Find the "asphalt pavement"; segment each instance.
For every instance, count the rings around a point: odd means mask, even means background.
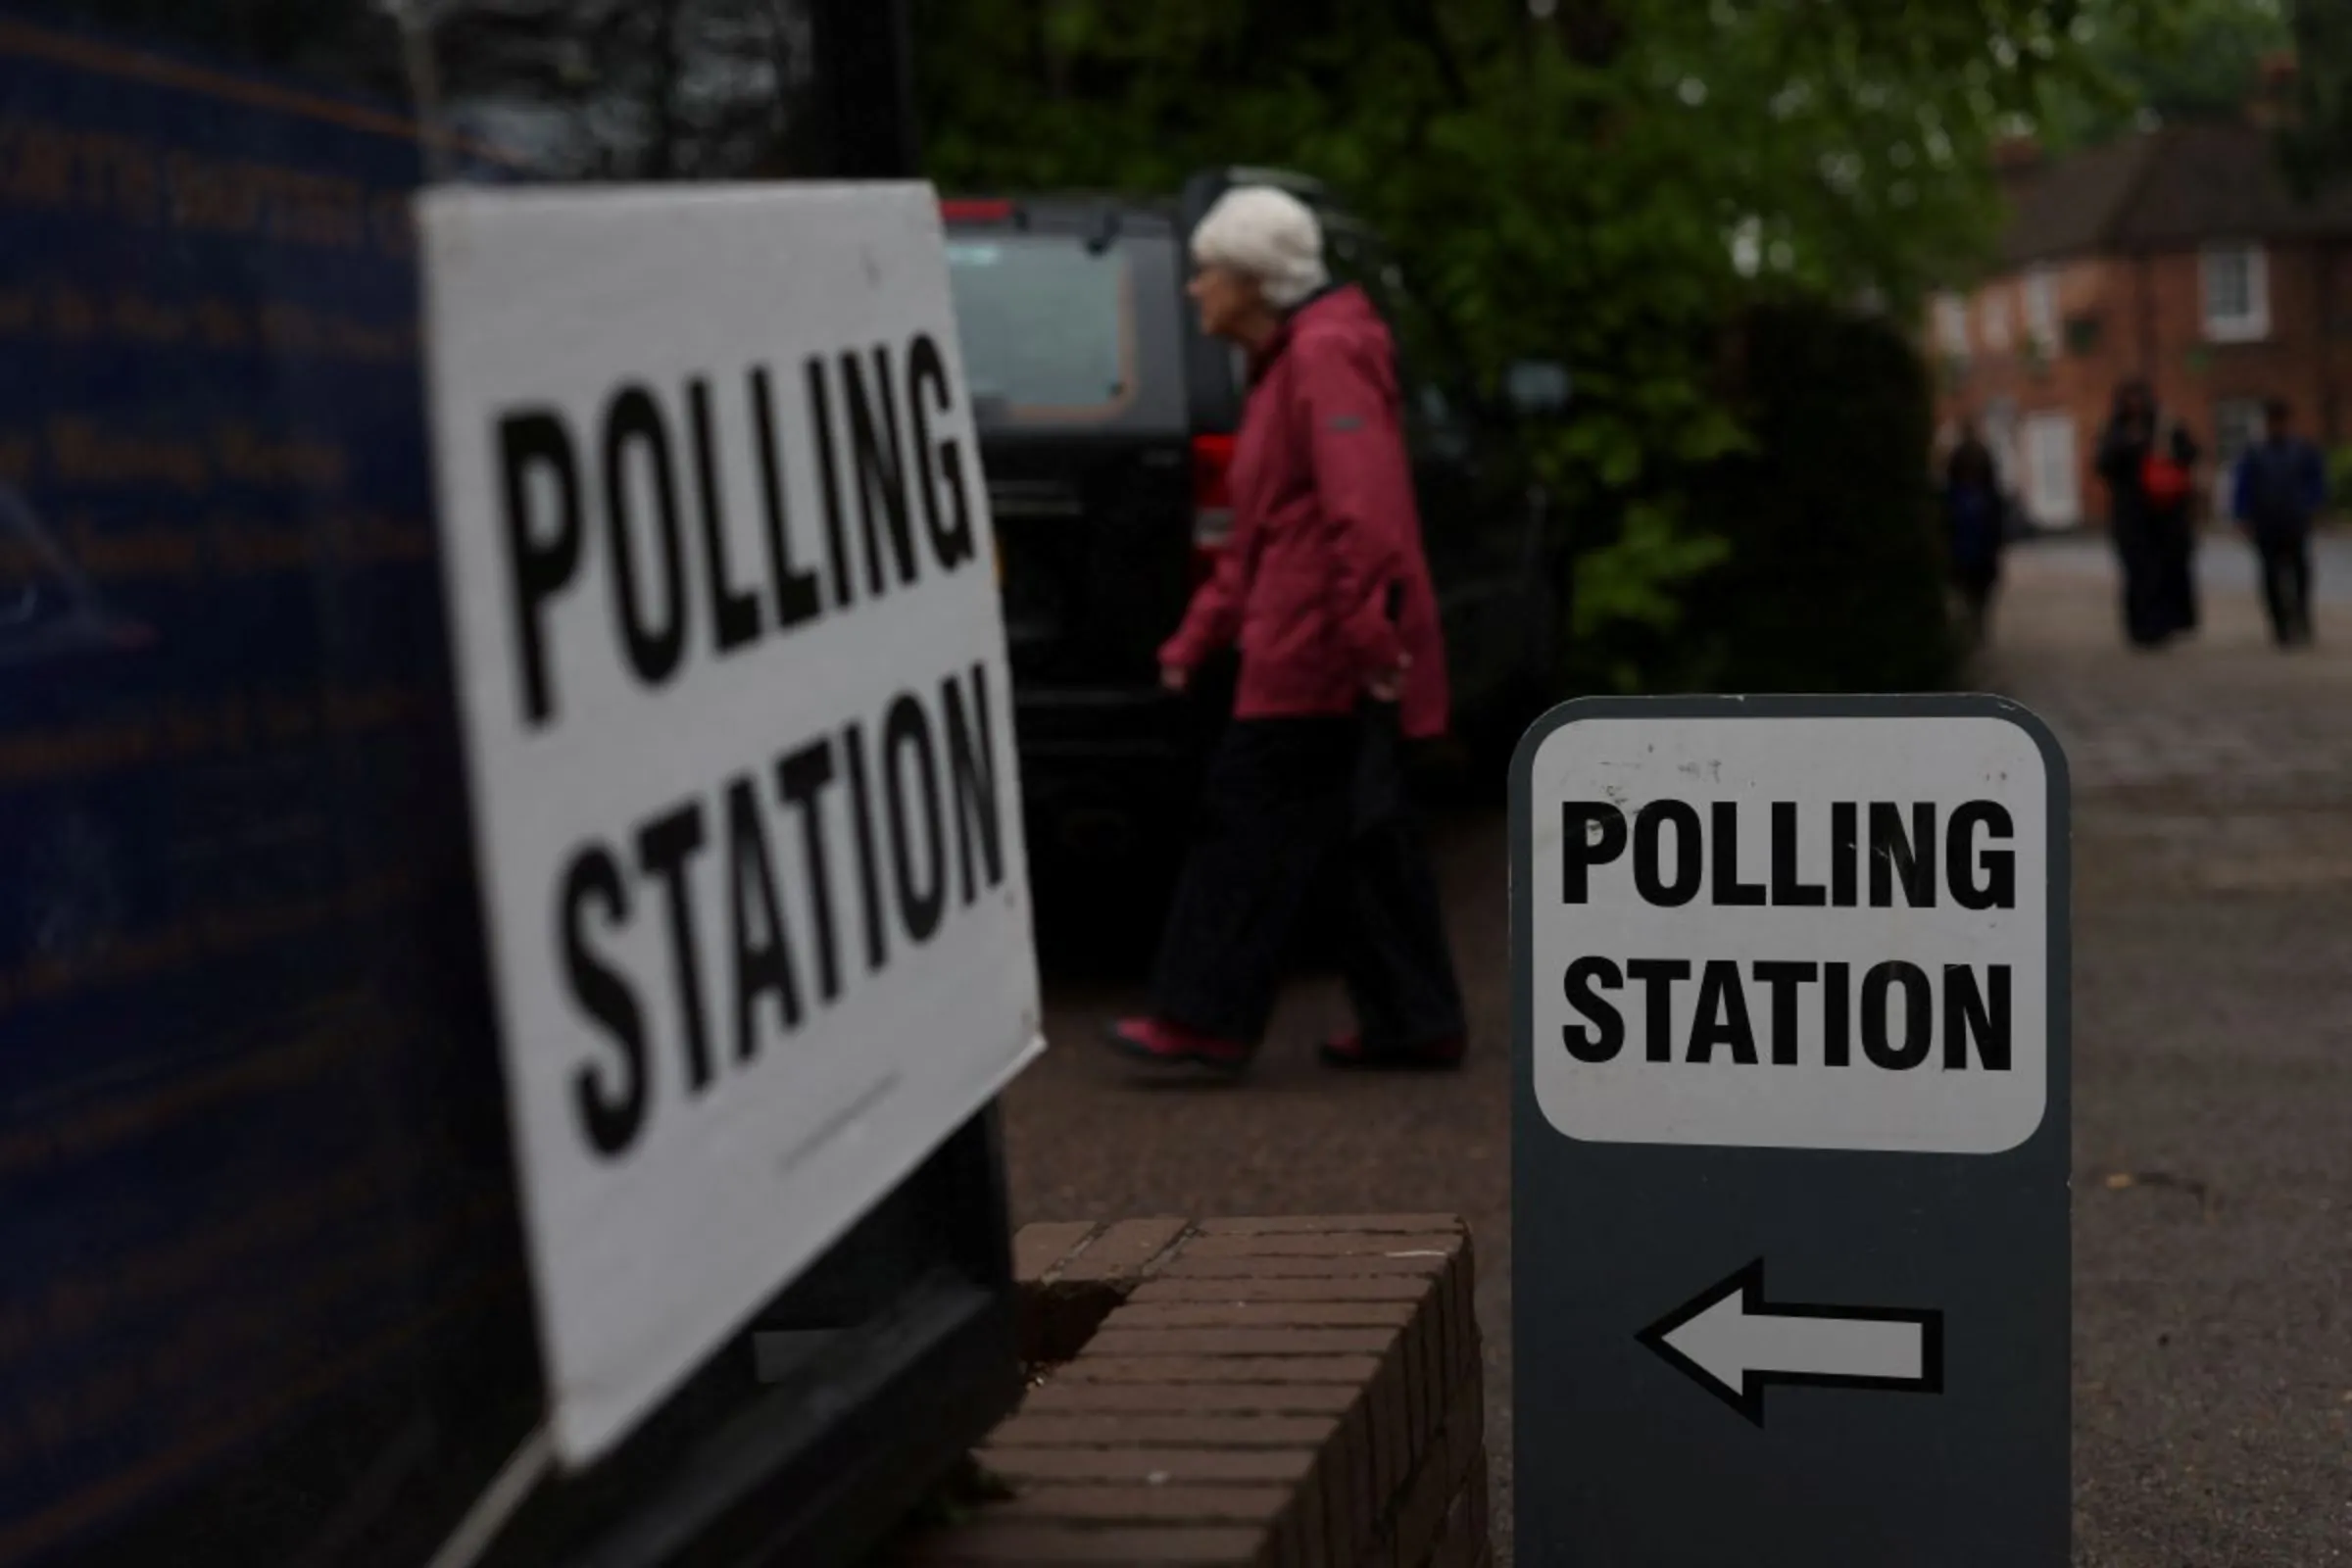
[[[2072,543],[2018,555],[1986,677],[2040,710],[2067,743],[2077,791],[2076,1474],[2078,1562],[2095,1568],[2313,1568],[2352,1562],[2352,542],[2338,536],[2321,543],[2319,647],[2283,655],[2268,645],[2239,542],[2212,540],[2200,554],[2205,622],[2196,637],[2153,655],[2123,650],[2112,574],[2095,543]]]
[[[2199,583],[2218,605],[2250,604],[2257,591],[2257,557],[2246,541],[2232,529],[2210,529],[2201,539],[2196,559]],[[2103,535],[2073,533],[2043,539],[2022,549],[2015,559],[2031,560],[2034,572],[2054,571],[2078,582],[2092,575],[2111,588],[2115,583],[2111,548]],[[2352,530],[2337,528],[2322,532],[2314,540],[2314,596],[2319,602],[2352,604]]]
[[[2197,638],[2152,656],[2121,647],[2109,556],[2096,542],[2074,539],[2015,551],[1981,681],[2039,710],[2066,742],[2077,783],[2076,1557],[2082,1568],[2328,1568],[2352,1558],[2352,541],[2323,545],[2319,649],[2280,656],[2263,639],[2241,545],[2218,540],[2202,556],[2207,620]],[[1310,973],[1291,989],[1255,1071],[1238,1087],[1143,1087],[1097,1043],[1104,1023],[1136,1004],[1153,913],[1116,874],[1054,880],[1040,890],[1051,1051],[1006,1096],[1007,1145],[1016,1219],[1451,1210],[1470,1220],[1478,1250],[1498,1561],[1511,1561],[1509,1071],[1504,827],[1497,810],[1448,813],[1435,825],[1435,850],[1472,1013],[1472,1057],[1458,1076],[1396,1078],[1334,1074],[1314,1062],[1313,1039],[1347,1016],[1336,983]]]

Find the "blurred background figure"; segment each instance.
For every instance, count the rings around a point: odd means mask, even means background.
[[[2248,535],[2258,554],[2263,597],[2278,646],[2285,648],[2308,644],[2313,634],[2311,608],[2311,542],[2314,523],[2328,501],[2326,466],[2316,446],[2291,433],[2291,407],[2283,400],[2273,400],[2266,405],[2264,440],[2245,451],[2236,466],[2231,489],[2233,517]]]
[[[1970,646],[1981,647],[1988,635],[1991,604],[1998,580],[2007,520],[1993,457],[1973,418],[1962,425],[1959,439],[1946,463],[1944,491],[1944,512],[1954,581],[1965,607]]]
[[[2198,612],[2193,567],[2195,533],[2191,508],[2199,447],[2183,424],[2163,415],[2146,380],[2134,378],[2122,384],[2098,450],[2097,470],[2109,489],[2112,526],[2123,576],[2124,617],[2127,637],[2135,648],[2153,649],[2196,628]]]
[[[1200,832],[1178,885],[1152,976],[1150,1015],[1114,1025],[1113,1046],[1145,1064],[1237,1072],[1249,1063],[1274,1007],[1287,956],[1322,867],[1343,855],[1348,881],[1340,950],[1360,1031],[1322,1044],[1333,1066],[1453,1065],[1463,1054],[1464,1018],[1436,886],[1405,797],[1397,740],[1443,734],[1449,706],[1437,604],[1421,543],[1390,334],[1361,290],[1329,282],[1319,220],[1298,198],[1267,186],[1232,189],[1204,217],[1193,237],[1193,297],[1204,331],[1246,351],[1250,384],[1229,474],[1235,535],[1160,655],[1164,684],[1181,692],[1210,654],[1238,642],[1242,659],[1233,717],[1209,768]]]

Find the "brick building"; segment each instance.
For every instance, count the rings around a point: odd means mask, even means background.
[[[2331,446],[2352,442],[2352,189],[2336,189],[2300,203],[2279,171],[2269,132],[2255,119],[2233,123],[2189,123],[2147,131],[2061,160],[2013,153],[2002,173],[2011,213],[1995,272],[1970,292],[1947,292],[1931,302],[1926,344],[1939,370],[1939,408],[1947,446],[1963,418],[1975,417],[2026,514],[2045,528],[2103,522],[2107,502],[2092,466],[2116,385],[2134,374],[2150,378],[2165,409],[2185,420],[2209,454],[2202,478],[2219,487],[2237,454],[2258,431],[2263,401],[2281,396],[2294,405],[2302,430]]]

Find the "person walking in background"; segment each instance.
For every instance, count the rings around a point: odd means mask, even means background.
[[[2121,571],[2124,623],[2127,637],[2134,647],[2152,648],[2166,640],[2155,599],[2157,574],[2143,474],[2154,441],[2154,413],[2144,383],[2133,381],[2118,389],[2112,414],[2097,450],[2096,469],[2108,488],[2110,532]]]
[[[2232,478],[2232,514],[2253,544],[2259,558],[2263,597],[2278,645],[2284,648],[2307,644],[2313,637],[2311,610],[2311,535],[2328,497],[2326,467],[2317,447],[2291,434],[2291,409],[2283,400],[2274,400],[2266,406],[2265,439],[2241,456]]]
[[[2197,626],[2198,613],[2193,567],[2195,533],[2190,510],[2198,446],[2183,426],[2161,416],[2146,381],[2134,378],[2118,389],[2112,416],[2099,444],[2096,468],[2109,489],[2111,526],[2124,579],[2124,618],[2127,637],[2135,648],[2153,649]]]
[[[1972,420],[1964,424],[1959,439],[1947,461],[1944,489],[1945,517],[1954,582],[1966,606],[1971,646],[1982,646],[1988,636],[1991,600],[1998,581],[2005,531],[2004,507],[1992,455]]]
[[[2156,446],[2143,469],[2143,487],[2148,504],[2158,569],[2157,596],[2170,635],[2193,634],[2201,623],[2194,559],[2198,544],[2198,492],[2195,474],[2202,451],[2184,423],[2158,410]]]
[[[1329,283],[1318,220],[1302,203],[1272,187],[1240,187],[1220,198],[1192,236],[1194,300],[1204,331],[1243,347],[1250,382],[1228,473],[1235,519],[1231,541],[1160,654],[1164,685],[1181,692],[1212,652],[1238,642],[1242,661],[1233,717],[1208,767],[1201,825],[1174,898],[1152,978],[1149,1015],[1115,1023],[1110,1041],[1126,1056],[1147,1064],[1237,1073],[1249,1063],[1270,1019],[1294,936],[1323,868],[1339,856],[1349,880],[1341,956],[1359,1029],[1321,1044],[1331,1066],[1451,1066],[1462,1058],[1466,1026],[1437,889],[1405,797],[1398,741],[1444,733],[1449,702],[1437,602],[1420,540],[1391,336],[1360,289]]]

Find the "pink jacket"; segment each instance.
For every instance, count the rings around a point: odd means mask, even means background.
[[[1256,359],[1229,471],[1235,530],[1213,575],[1198,589],[1180,627],[1161,650],[1161,662],[1193,668],[1211,653],[1238,640],[1242,662],[1234,714],[1245,718],[1352,713],[1370,677],[1395,668],[1401,651],[1412,659],[1398,702],[1400,728],[1410,737],[1442,735],[1449,717],[1443,633],[1421,539],[1390,333],[1360,290],[1346,285],[1301,306]],[[1398,617],[1392,623],[1386,604],[1392,584],[1402,588]]]

